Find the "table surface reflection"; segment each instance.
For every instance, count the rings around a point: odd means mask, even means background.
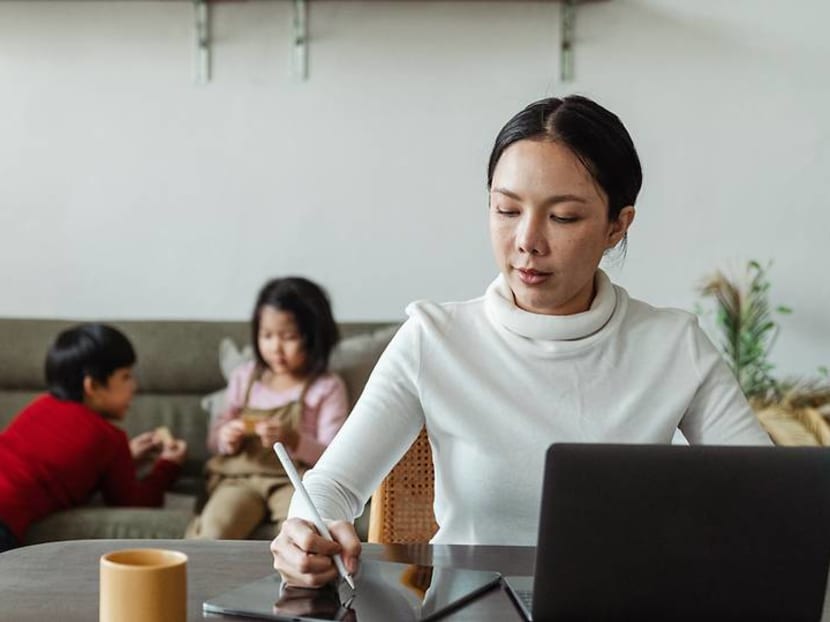
[[[188,620],[204,620],[201,604],[204,600],[273,572],[267,541],[120,540],[79,540],[32,545],[0,554],[0,599],[2,603],[0,618],[21,622],[57,620],[64,622],[89,622],[98,618],[98,584],[99,558],[105,552],[127,548],[165,548],[178,550],[188,554]],[[363,558],[427,565],[497,571],[503,574],[529,574],[533,569],[534,549],[529,547],[460,546],[454,545],[386,545],[364,544]],[[521,617],[500,585],[443,618],[453,622],[521,621]],[[211,617],[211,620],[243,621],[251,618]]]

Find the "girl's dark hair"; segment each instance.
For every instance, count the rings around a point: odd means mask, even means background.
[[[504,150],[515,142],[525,139],[550,141],[564,145],[576,155],[608,197],[608,221],[615,221],[624,207],[634,204],[642,184],[642,171],[639,159],[631,137],[618,117],[608,110],[586,97],[573,95],[563,98],[548,98],[532,103],[507,122],[496,138],[488,166],[488,190],[491,186],[495,168]]]
[[[286,277],[269,280],[259,292],[252,317],[252,342],[258,367],[262,369],[268,368],[258,347],[262,308],[267,305],[293,314],[304,342],[307,361],[306,373],[315,377],[327,371],[331,352],[339,340],[339,330],[334,320],[328,296],[320,286],[310,280],[300,277]]]
[[[108,325],[95,323],[86,323],[65,330],[59,334],[47,353],[45,368],[46,381],[49,393],[59,399],[83,403],[84,392],[83,387],[84,378],[88,376],[105,385],[110,377],[117,369],[134,366],[136,359],[135,351],[126,336],[118,330]]]

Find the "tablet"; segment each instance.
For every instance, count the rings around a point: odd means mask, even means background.
[[[355,579],[356,588],[354,594],[345,583],[332,584],[320,589],[308,589],[283,586],[280,577],[275,574],[244,585],[203,602],[203,612],[211,617],[225,615],[294,622],[326,622],[334,620],[368,622],[416,622],[432,620],[461,605],[499,584],[500,575],[495,572],[435,567],[369,560],[363,560]]]

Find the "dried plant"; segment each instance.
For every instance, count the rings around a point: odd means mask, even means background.
[[[769,266],[763,267],[756,261],[749,261],[745,273],[738,278],[730,277],[719,270],[700,286],[700,295],[715,299],[717,326],[720,332],[720,346],[743,391],[748,398],[762,402],[777,401],[782,397],[782,387],[771,374],[773,366],[769,361],[768,354],[774,343],[779,330],[768,301],[769,284],[767,273]],[[774,310],[779,313],[791,313],[790,308],[780,305]]]
[[[826,378],[813,378],[794,381],[784,381],[779,383],[780,397],[781,404],[792,409],[799,409],[808,408],[819,409],[830,403],[830,385]]]

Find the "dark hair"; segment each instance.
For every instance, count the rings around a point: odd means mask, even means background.
[[[84,393],[83,384],[84,378],[88,376],[105,385],[109,378],[117,369],[134,366],[136,359],[135,351],[126,336],[118,330],[110,326],[96,323],[86,323],[64,330],[59,334],[47,353],[45,368],[46,381],[49,392],[58,399],[79,402],[83,401]]]
[[[563,98],[548,98],[532,103],[508,121],[498,134],[490,157],[488,169],[488,189],[491,185],[495,168],[504,150],[515,142],[525,139],[546,140],[564,145],[576,155],[608,197],[608,219],[615,222],[624,207],[634,204],[642,184],[642,171],[639,159],[631,137],[619,118],[613,113],[586,97],[573,95]]]
[[[325,373],[328,368],[330,355],[339,338],[339,331],[334,319],[327,294],[318,284],[301,277],[287,277],[273,279],[267,282],[259,292],[252,318],[252,342],[257,364],[260,369],[266,369],[267,365],[262,356],[258,344],[262,310],[264,306],[270,306],[293,314],[304,342],[307,361],[306,372],[313,376]]]

